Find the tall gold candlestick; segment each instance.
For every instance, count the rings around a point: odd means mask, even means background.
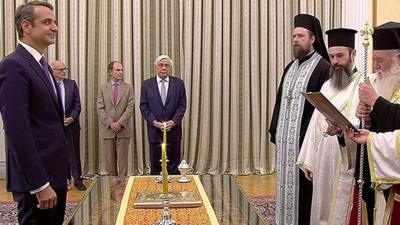
[[[167,123],[165,122],[163,122],[163,143],[166,144],[167,144]]]
[[[166,154],[167,148],[166,149],[167,139],[167,135],[166,124],[164,121],[163,126],[164,124],[163,134],[162,153],[162,181],[163,193],[163,197],[166,198],[168,197],[168,184],[167,165],[167,152]]]

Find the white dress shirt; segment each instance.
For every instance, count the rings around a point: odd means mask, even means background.
[[[34,58],[42,68],[43,68],[40,62],[41,58],[43,57],[45,57],[41,54],[35,49],[29,45],[21,41],[17,42],[22,45]],[[50,73],[48,78],[53,88],[56,95],[57,95],[57,91],[52,78]]]
[[[59,89],[61,97],[63,110],[64,114],[64,118],[65,116],[65,86],[63,82],[63,80],[59,80],[61,81],[57,81],[58,84],[60,88]]]
[[[162,80],[157,74],[156,80],[157,78],[157,83],[159,92],[161,95],[161,88],[162,84],[161,80]],[[168,94],[169,80],[169,76],[166,76],[168,77],[164,79],[165,82],[164,83],[166,91],[166,94]]]

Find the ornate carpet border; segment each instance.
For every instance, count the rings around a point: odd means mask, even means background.
[[[241,192],[245,196],[247,200],[254,209],[264,224],[269,224],[273,225],[275,224],[274,219],[275,221],[275,212],[269,212],[269,210],[265,210],[264,207],[269,209],[270,205],[271,204],[261,205],[257,205],[255,199],[263,198],[270,199],[274,199],[277,197],[275,196],[260,195],[254,196],[249,196],[243,188],[238,181],[237,176],[234,176],[234,179],[238,187]],[[275,207],[276,203],[276,202],[272,203]]]

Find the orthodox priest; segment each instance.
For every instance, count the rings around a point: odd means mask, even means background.
[[[350,210],[352,203],[352,196],[357,147],[355,143],[351,142],[347,143],[348,138],[341,128],[333,122],[328,121],[319,111],[315,110],[309,124],[299,156],[298,161],[299,166],[304,171],[306,178],[313,181],[312,203],[310,221],[311,225],[327,224],[332,225],[347,225],[350,217]],[[360,121],[355,114],[359,102],[358,93],[358,88],[361,81],[362,83],[362,74],[354,68],[354,61],[356,53],[354,48],[355,36],[356,31],[351,29],[342,28],[327,30],[328,40],[328,50],[331,63],[330,73],[331,77],[321,88],[321,92],[354,126],[358,126]],[[343,140],[346,144],[342,144]]]
[[[370,76],[370,82],[363,83],[360,87],[359,93],[360,103],[357,110],[357,117],[363,118],[368,126],[369,130],[377,132],[383,132],[392,131],[396,129],[400,129],[400,122],[399,113],[391,111],[391,107],[388,107],[391,103],[400,104],[400,23],[390,22],[374,28],[373,39],[373,67],[376,73]],[[368,165],[369,155],[364,155],[364,169],[363,178],[364,182],[363,189],[363,200],[366,204],[367,217],[370,225],[376,222],[379,224],[383,216],[379,211],[374,211],[376,203],[374,199],[383,199],[378,194],[382,195],[383,191],[376,191],[375,186],[371,181],[370,167],[374,165]],[[352,218],[349,225],[356,224],[357,201],[355,198],[353,207]],[[357,161],[356,179],[358,179],[359,170],[359,161]],[[357,196],[358,188],[355,186],[355,197]],[[375,93],[381,97],[371,97]],[[374,219],[374,213],[376,216]]]
[[[375,70],[384,70],[385,66],[384,64],[388,65],[386,70],[384,71],[373,80],[371,82],[375,81],[376,87],[381,96],[375,95],[376,99],[371,99],[373,89],[371,85],[365,84],[362,87],[360,91],[360,98],[362,99],[362,103],[372,106],[372,110],[370,114],[372,126],[371,129],[375,129],[380,132],[392,131],[396,129],[400,129],[400,115],[388,110],[390,107],[391,103],[400,103],[400,23],[392,22],[388,22],[375,29],[373,37],[374,39],[374,66]]]
[[[318,92],[325,81],[329,79],[329,59],[323,39],[321,27],[319,20],[313,16],[305,14],[300,14],[294,17],[294,29],[292,33],[293,41],[293,51],[295,59],[288,64],[285,69],[279,86],[269,132],[271,136],[271,142],[276,145],[277,157],[277,205],[276,220],[277,224],[308,225],[311,203],[312,183],[306,179],[303,175],[299,176],[299,169],[296,165],[297,158],[310,120],[314,109],[312,105],[304,100],[300,92]],[[301,213],[299,213],[300,207],[301,205]]]
[[[396,225],[400,224],[400,129],[393,132],[380,133],[370,132],[367,130],[360,130],[360,134],[355,134],[354,131],[350,130],[350,138],[354,141],[360,144],[367,144],[367,150],[370,161],[371,181],[374,183],[377,190],[387,189],[391,186],[385,209],[383,219],[374,224],[389,225]],[[396,112],[400,112],[400,108],[396,108]],[[377,205],[377,209],[381,206]]]

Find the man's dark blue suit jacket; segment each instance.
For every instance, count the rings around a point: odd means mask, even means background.
[[[63,123],[63,111],[61,105],[60,100],[55,93],[50,81],[39,64],[27,50],[19,44],[15,51],[3,59],[0,64],[0,110],[3,120],[6,138],[7,152],[7,188],[12,191],[19,192],[27,192],[38,188],[49,182],[53,189],[65,188],[68,175],[68,156]]]
[[[183,80],[169,75],[169,81],[167,97],[165,106],[163,105],[159,91],[156,77],[145,80],[142,84],[140,102],[140,109],[147,123],[148,143],[162,143],[162,132],[157,128],[153,126],[153,121],[166,122],[169,120],[173,120],[176,125],[167,134],[167,142],[179,142],[182,138],[182,119],[185,113],[187,100],[186,99],[186,93]]]
[[[81,107],[79,91],[78,87],[75,81],[70,79],[63,79],[64,86],[65,90],[65,117],[72,117],[74,121],[66,127],[67,131],[73,131],[80,130],[79,117],[81,111]]]

